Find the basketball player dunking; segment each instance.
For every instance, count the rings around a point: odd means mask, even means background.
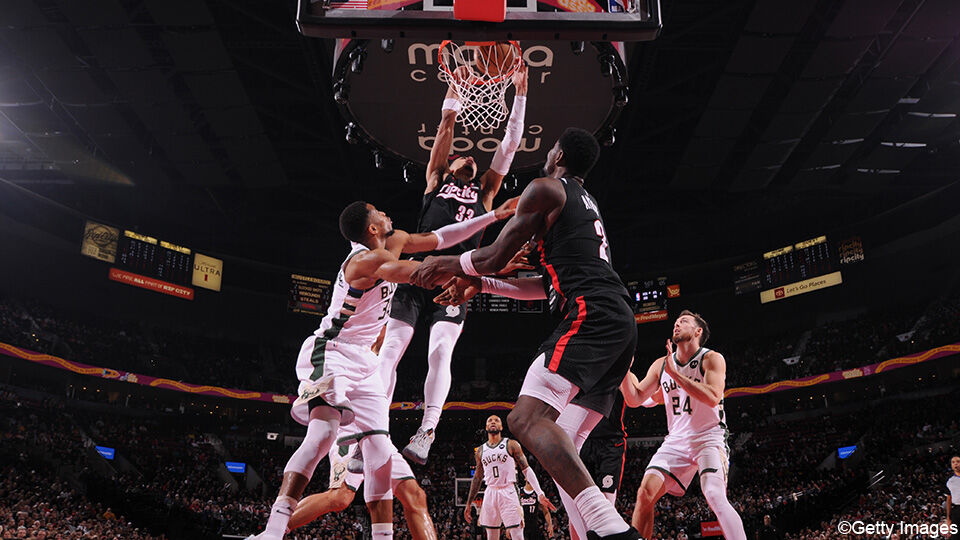
[[[376,540],[392,538],[393,463],[400,458],[387,430],[389,404],[381,378],[379,360],[371,349],[385,324],[386,314],[397,283],[409,282],[410,273],[421,263],[398,260],[401,253],[427,251],[454,245],[475,234],[494,221],[511,216],[516,201],[512,200],[494,212],[423,234],[411,234],[393,229],[391,219],[368,203],[358,201],[347,206],[340,216],[340,231],[354,246],[340,267],[327,314],[316,331],[304,341],[297,362],[297,375],[301,382],[291,413],[295,420],[307,426],[306,436],[285,467],[281,486],[264,531],[255,537],[259,540],[278,540],[284,537],[291,516],[320,459],[331,448],[341,425],[355,424],[355,431],[341,443],[357,440],[365,456],[363,466],[365,500],[371,515],[373,536]]]
[[[442,117],[431,151],[426,173],[426,185],[419,217],[418,232],[424,232],[489,212],[522,139],[527,91],[527,68],[522,64],[513,77],[516,93],[504,137],[493,158],[489,169],[477,179],[477,165],[472,157],[459,157],[448,165],[457,117],[461,104],[455,92],[449,88],[442,106]],[[461,332],[466,315],[466,305],[438,306],[431,301],[437,293],[409,285],[401,285],[397,290],[389,314],[390,320],[381,353],[388,396],[392,399],[397,377],[397,366],[412,338],[418,319],[426,318],[430,331],[428,347],[428,372],[424,384],[424,409],[421,426],[402,452],[406,457],[420,464],[426,462],[443,406],[451,386],[451,363],[454,348]],[[482,232],[468,239],[432,253],[457,255],[479,246]]]
[[[598,159],[599,146],[593,135],[582,129],[568,128],[547,155],[545,170],[548,176],[533,180],[522,193],[516,213],[493,244],[457,256],[428,257],[410,278],[415,284],[430,287],[444,282],[445,275],[476,276],[497,272],[531,237],[538,243],[547,283],[560,298],[558,305],[564,320],[543,344],[527,373],[519,397],[507,420],[523,445],[532,452],[560,487],[569,519],[582,519],[589,538],[633,539],[639,537],[598,489],[578,455],[578,449],[602,416],[610,413],[618,386],[629,369],[637,338],[636,325],[625,287],[611,265],[611,252],[597,203],[583,187],[583,179]],[[449,280],[445,291],[435,299],[440,303],[458,303],[481,291],[527,300],[547,298],[544,281],[538,278],[506,279],[474,278]]]
[[[501,524],[505,527],[511,540],[524,540],[523,515],[516,483],[516,470],[518,465],[527,481],[536,494],[542,507],[546,510],[555,511],[556,509],[544,495],[534,472],[529,466],[519,443],[501,436],[502,422],[499,416],[493,415],[486,420],[487,441],[476,449],[476,471],[472,480],[467,501],[473,501],[478,492],[482,480],[486,486],[481,505],[478,522],[486,531],[487,540],[499,540]],[[471,507],[469,503],[464,510],[464,517],[469,524],[472,520]]]
[[[668,435],[648,465],[640,486],[632,519],[633,524],[647,539],[653,534],[655,503],[667,492],[677,496],[682,496],[694,475],[699,471],[701,488],[708,504],[718,519],[724,537],[731,540],[746,540],[742,519],[728,500],[726,495],[729,452],[727,445],[727,427],[723,406],[726,366],[724,357],[719,353],[703,347],[710,335],[709,326],[700,315],[684,310],[675,322],[672,338],[666,342],[667,354],[652,363],[642,381],[630,372],[620,386],[626,402],[631,407],[640,406],[650,398],[664,403],[667,417]],[[654,398],[658,392],[662,399]]]

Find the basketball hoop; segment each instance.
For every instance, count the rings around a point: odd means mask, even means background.
[[[507,117],[509,113],[505,101],[506,90],[512,85],[512,76],[520,66],[522,61],[522,51],[517,41],[499,42],[467,42],[462,46],[446,39],[441,44],[438,54],[438,61],[441,77],[457,94],[463,108],[458,115],[458,121],[466,127],[477,129],[496,129]]]

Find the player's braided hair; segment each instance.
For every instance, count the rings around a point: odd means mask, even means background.
[[[559,138],[559,146],[563,153],[564,166],[569,173],[573,175],[583,177],[592,169],[598,159],[600,148],[596,138],[587,130],[572,127],[566,129]]]
[[[340,215],[339,222],[340,231],[346,239],[358,243],[363,241],[365,237],[369,218],[369,210],[365,201],[355,201],[344,208]]]
[[[692,312],[688,310],[683,310],[678,317],[689,316],[694,319],[698,327],[702,329],[702,332],[699,343],[701,346],[706,343],[710,336],[710,331],[708,323],[703,318],[700,314]]]

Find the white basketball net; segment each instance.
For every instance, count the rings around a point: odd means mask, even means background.
[[[505,100],[505,92],[512,84],[512,76],[522,61],[520,46],[515,42],[509,42],[511,54],[481,54],[482,45],[459,45],[450,41],[444,41],[441,45],[438,56],[441,79],[454,89],[458,96],[462,106],[457,119],[463,126],[479,130],[495,130],[507,117],[509,113]]]

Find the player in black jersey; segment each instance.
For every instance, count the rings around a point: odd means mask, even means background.
[[[543,540],[553,537],[553,522],[549,511],[544,505],[540,504],[538,496],[528,481],[523,487],[519,489],[519,500],[522,508],[523,524],[523,540]],[[546,537],[544,534],[543,528],[546,528]]]
[[[564,502],[569,514],[582,516],[590,538],[639,538],[595,485],[579,457],[574,441],[584,440],[602,416],[610,413],[618,386],[628,370],[637,339],[635,321],[625,288],[611,265],[611,252],[597,203],[583,187],[583,177],[595,164],[600,149],[593,135],[582,129],[568,128],[548,153],[545,169],[548,176],[531,181],[521,196],[516,213],[493,244],[456,256],[428,257],[414,274],[412,282],[428,288],[445,282],[451,276],[478,276],[494,274],[531,238],[537,243],[547,275],[543,279],[558,296],[563,321],[541,347],[524,380],[521,394],[508,417],[512,429],[566,493],[573,497]],[[451,279],[437,301],[441,303],[455,303],[481,291],[523,299],[544,299],[548,295],[539,278],[505,280],[485,277],[481,279]]]
[[[459,156],[449,164],[457,115],[461,105],[453,89],[448,89],[443,106],[442,117],[431,152],[426,174],[426,187],[419,216],[418,231],[430,231],[440,226],[466,220],[490,210],[522,138],[527,88],[527,69],[523,64],[512,77],[516,92],[510,118],[505,129],[505,135],[487,171],[477,179],[477,165],[472,157]],[[412,338],[418,319],[426,318],[430,329],[428,352],[428,373],[424,383],[424,412],[421,426],[401,453],[419,464],[425,463],[443,407],[451,385],[451,364],[453,351],[462,329],[466,314],[466,305],[439,306],[431,301],[438,292],[405,284],[397,289],[391,305],[387,333],[380,355],[388,396],[392,398],[396,383],[397,366]],[[467,240],[444,250],[434,251],[433,255],[456,255],[479,247],[482,232]]]

